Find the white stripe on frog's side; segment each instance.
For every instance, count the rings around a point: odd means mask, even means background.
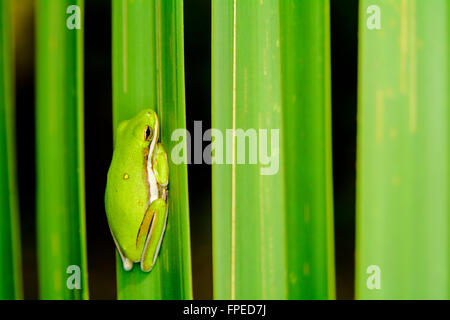
[[[147,164],[147,172],[149,187],[149,195],[148,206],[155,200],[159,198],[159,187],[155,175],[153,171],[153,156],[156,145],[158,139],[159,127],[158,119],[155,115],[155,123],[154,127],[153,138],[150,144],[149,149]]]

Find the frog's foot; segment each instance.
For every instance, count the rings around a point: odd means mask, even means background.
[[[111,231],[112,236],[116,246],[117,250],[118,251],[122,261],[124,270],[129,271],[133,268],[133,262],[124,255],[113,233]]]
[[[155,263],[160,249],[167,223],[168,209],[167,203],[162,199],[157,199],[152,202],[148,210],[152,213],[153,218],[151,224],[145,243],[143,253],[141,259],[141,267],[142,271],[147,272],[151,271]]]

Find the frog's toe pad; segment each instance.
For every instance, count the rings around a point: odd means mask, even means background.
[[[154,265],[146,266],[145,265],[143,261],[141,263],[141,270],[144,272],[150,272],[152,270],[153,266]]]

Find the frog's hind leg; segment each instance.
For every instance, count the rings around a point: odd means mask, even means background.
[[[152,160],[152,165],[154,174],[159,186],[163,188],[167,187],[169,180],[169,167],[167,155],[163,145],[159,142],[156,147],[156,151],[154,156]]]
[[[133,262],[124,255],[114,235],[110,229],[114,241],[118,252],[123,264],[123,268],[127,271],[130,271],[133,267]]]
[[[151,271],[156,261],[161,245],[164,235],[166,227],[167,222],[168,210],[167,203],[162,199],[157,199],[150,204],[149,210],[153,212],[153,217],[151,225],[148,233],[143,252],[141,259],[141,267],[142,271],[147,272]]]

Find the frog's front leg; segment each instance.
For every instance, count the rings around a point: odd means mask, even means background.
[[[152,220],[143,251],[141,259],[141,270],[147,272],[151,271],[154,265],[160,249],[166,227],[168,211],[167,204],[165,200],[161,199],[155,199],[151,204],[148,210],[148,215],[152,216]]]
[[[167,154],[162,144],[158,143],[156,147],[155,154],[152,161],[152,166],[154,174],[158,184],[162,188],[166,188],[168,184],[169,180],[169,168]]]

